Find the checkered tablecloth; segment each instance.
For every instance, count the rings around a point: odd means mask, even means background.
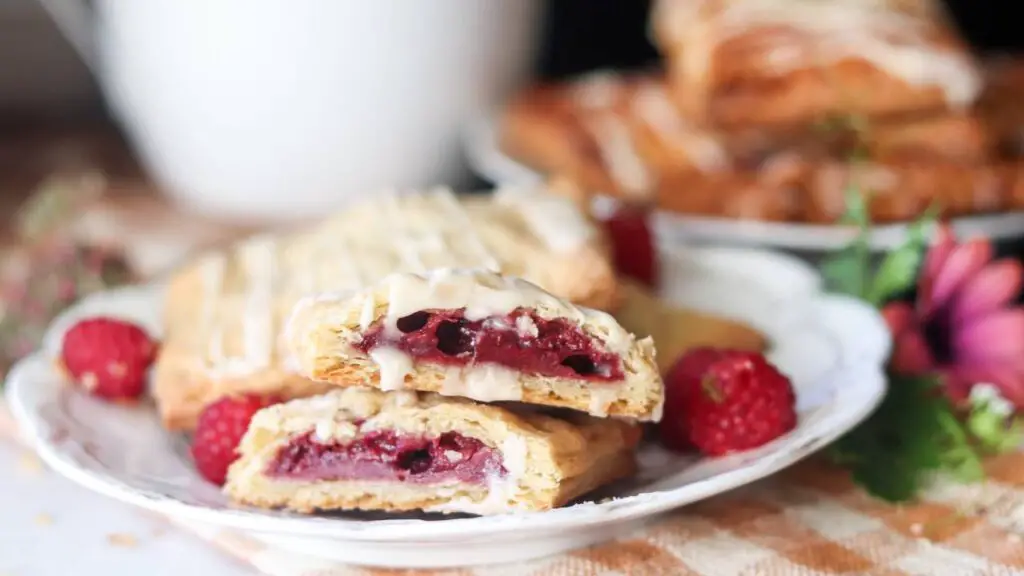
[[[818,461],[801,465],[770,480],[675,512],[651,527],[625,539],[547,559],[514,566],[444,571],[396,571],[363,569],[304,561],[226,532],[202,534],[218,546],[249,561],[260,570],[276,576],[352,576],[392,574],[437,574],[467,576],[701,575],[800,576],[843,574],[870,575],[1001,575],[1024,574],[1024,455],[1015,454],[993,459],[988,465],[990,479],[986,483],[967,486],[939,479],[919,504],[898,507],[875,500],[850,483],[842,472]]]
[[[996,457],[987,462],[988,481],[968,486],[938,477],[919,504],[896,506],[873,499],[851,483],[843,472],[820,461],[806,462],[759,483],[679,510],[631,537],[537,561],[502,567],[429,571],[372,569],[326,563],[278,550],[231,531],[188,525],[179,525],[270,576],[376,576],[405,574],[411,576],[642,576],[669,575],[732,576],[905,575],[996,576],[1024,574],[1024,452]],[[0,427],[0,434],[15,438],[16,431],[7,419]]]

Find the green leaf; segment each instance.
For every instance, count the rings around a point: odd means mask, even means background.
[[[871,253],[867,237],[870,231],[871,222],[867,204],[863,196],[855,186],[850,185],[844,193],[845,201],[845,210],[839,222],[858,227],[858,232],[852,243],[821,263],[820,269],[829,290],[863,299],[867,296],[871,274]]]
[[[876,307],[880,306],[898,294],[911,288],[915,282],[918,268],[922,259],[922,248],[914,246],[904,245],[886,255],[873,279],[864,297],[866,301]]]
[[[840,222],[845,224],[854,225],[861,229],[862,233],[866,231],[870,227],[871,223],[867,200],[861,189],[852,181],[844,191],[845,207],[843,215],[840,218]],[[855,244],[859,242],[866,242],[866,237],[862,234],[854,242]]]
[[[912,288],[916,281],[917,274],[927,248],[926,231],[934,221],[930,208],[920,219],[909,226],[907,236],[901,245],[886,255],[875,274],[865,298],[870,303],[875,306],[880,306],[895,296]]]
[[[963,481],[973,481],[984,477],[980,454],[975,448],[976,444],[998,447],[1009,445],[998,422],[978,416],[974,421],[975,434],[958,418],[953,406],[943,392],[939,378],[929,376],[911,377],[890,374],[890,387],[879,408],[865,421],[831,446],[828,453],[836,464],[849,470],[854,481],[877,497],[894,502],[912,500],[931,476],[941,471]],[[857,166],[866,150],[861,145],[851,156],[850,184],[844,192],[845,210],[838,222],[857,228],[857,233],[849,245],[821,262],[821,271],[830,290],[858,297],[877,307],[912,287],[927,248],[925,232],[933,222],[937,211],[932,206],[910,227],[902,244],[884,256],[877,270],[873,269],[869,237],[872,225],[866,192],[857,186]],[[848,128],[862,137],[867,127],[851,121]],[[1020,437],[1024,432],[1023,428],[1006,428],[1007,436]]]
[[[939,380],[934,377],[912,377],[891,375],[889,391],[879,408],[861,425],[839,440],[830,452],[836,463],[849,469],[854,480],[872,494],[887,501],[900,502],[910,500],[915,496],[931,474],[940,471],[949,472],[964,480],[977,479],[982,472],[980,461],[969,443],[967,434],[957,419],[952,405],[939,389]]]
[[[830,291],[860,298],[865,298],[866,280],[869,273],[863,259],[857,251],[851,248],[847,248],[822,263],[820,267],[827,286]]]
[[[1014,413],[1014,406],[1000,394],[999,390],[992,386],[982,384],[973,386],[970,396],[971,409],[965,421],[965,425],[972,438],[981,448],[990,453],[1000,453],[1017,449],[1024,440],[1024,423],[1019,416]]]
[[[973,482],[984,478],[984,472],[979,455],[973,448],[969,440],[969,434],[950,406],[950,410],[938,412],[937,416],[945,432],[946,449],[942,459],[942,468],[958,480],[962,482]]]

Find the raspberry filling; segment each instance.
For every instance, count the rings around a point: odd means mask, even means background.
[[[450,431],[434,438],[397,433],[393,431],[371,431],[352,441],[319,441],[312,431],[295,438],[279,450],[265,472],[272,477],[309,481],[361,480],[408,482],[418,484],[430,484],[454,481],[471,484],[486,484],[488,479],[506,474],[500,454],[477,439]]]
[[[506,315],[473,320],[465,318],[465,310],[422,310],[398,319],[395,330],[388,330],[379,322],[370,327],[356,347],[366,354],[378,347],[396,348],[416,359],[439,364],[460,366],[478,363],[497,364],[526,374],[593,381],[618,381],[624,378],[621,360],[618,355],[605,351],[601,345],[576,326],[563,319],[545,319],[526,309],[518,308]]]

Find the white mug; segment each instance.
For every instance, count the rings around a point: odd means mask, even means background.
[[[527,77],[535,57],[543,5],[539,0],[96,0],[40,0],[95,74],[110,106],[140,158],[159,185],[189,209],[241,219],[300,218],[316,215],[381,188],[458,182],[468,174],[457,143],[462,126],[491,109]]]

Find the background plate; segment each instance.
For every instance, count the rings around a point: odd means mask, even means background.
[[[664,244],[673,245],[696,242],[748,246],[766,246],[813,253],[845,247],[853,238],[856,232],[846,227],[798,223],[761,222],[698,216],[690,216],[658,211],[654,220],[655,232]],[[494,119],[488,118],[469,126],[464,133],[464,149],[471,166],[480,176],[498,185],[535,183],[543,178],[541,174],[509,157],[499,149]],[[968,236],[986,236],[996,241],[1017,239],[1024,236],[1024,211],[1011,213],[971,216],[954,219],[950,222],[958,235]],[[870,245],[877,250],[890,249],[903,241],[907,228],[905,224],[875,225],[870,238]]]

